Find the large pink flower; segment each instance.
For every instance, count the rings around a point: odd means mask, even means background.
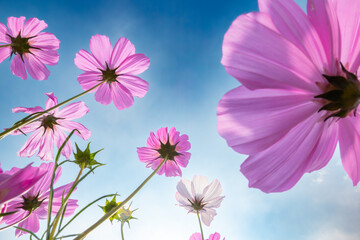
[[[113,101],[116,107],[120,110],[133,106],[134,100],[133,96],[142,98],[148,90],[148,83],[135,75],[142,73],[150,66],[150,60],[143,54],[135,54],[135,47],[128,39],[124,38],[119,39],[113,48],[108,37],[103,35],[96,35],[91,37],[90,44],[91,54],[82,48],[76,55],[75,62],[76,66],[85,72],[78,76],[78,81],[83,89],[86,91],[100,83],[101,81],[105,81],[101,86],[97,88],[95,95],[95,100],[105,105],[109,104]]]
[[[287,190],[294,186],[304,173],[310,172],[323,168],[331,158],[339,140],[343,166],[355,185],[360,181],[360,118],[356,116],[356,109],[360,101],[360,84],[356,75],[360,62],[360,0],[309,0],[307,4],[307,15],[291,0],[259,0],[259,11],[239,16],[230,27],[224,37],[222,63],[230,74],[244,85],[227,92],[218,105],[218,132],[236,152],[250,155],[241,166],[241,171],[249,180],[249,186],[258,188],[265,192],[279,192]]]
[[[17,211],[16,213],[3,217],[0,223],[4,223],[9,225],[13,224],[27,216],[30,211],[30,216],[25,220],[18,224],[19,227],[29,230],[35,233],[39,231],[40,227],[39,219],[47,219],[48,205],[51,181],[54,164],[52,163],[42,163],[39,168],[41,171],[45,171],[46,173],[27,193],[11,201],[7,205],[7,211],[11,212],[13,211]],[[63,197],[68,193],[73,183],[70,183],[54,189],[54,195],[52,209],[52,215],[56,215],[60,208]],[[77,200],[69,199],[66,207],[65,216],[69,216],[73,214],[77,207]],[[55,174],[54,184],[58,181],[61,175],[61,167],[59,167]],[[15,174],[21,169],[13,168],[11,170],[4,173],[11,175]],[[17,237],[27,233],[17,229],[15,233]],[[34,172],[38,171],[36,167],[32,167]]]
[[[11,65],[11,70],[13,74],[25,80],[27,77],[26,69],[32,78],[39,80],[46,80],[50,74],[49,71],[44,64],[52,66],[57,64],[59,59],[59,55],[57,51],[60,42],[53,34],[45,32],[40,32],[47,27],[46,23],[35,18],[30,18],[25,22],[26,17],[15,18],[17,17],[8,17],[7,21],[8,29],[4,24],[0,23],[0,43],[5,43],[0,46],[0,63],[10,56],[15,55],[12,60]]]
[[[11,174],[7,173],[3,173],[2,169],[0,167],[0,210],[2,205],[16,197],[27,192],[32,186],[44,176],[45,172],[43,169],[31,167],[31,163],[23,169],[19,169]]]
[[[217,214],[215,208],[219,208],[224,197],[225,196],[220,196],[222,192],[222,188],[221,185],[217,179],[213,180],[210,184],[206,177],[202,176],[194,176],[192,181],[185,179],[180,180],[177,185],[176,199],[179,203],[179,207],[180,206],[188,210],[188,213],[199,213],[202,221],[206,226],[210,226],[213,219]]]
[[[215,233],[210,235],[208,239],[205,240],[220,240],[221,237],[219,233],[215,232]],[[189,240],[202,240],[202,237],[200,233],[196,233],[192,234]],[[225,240],[225,238],[222,239]]]
[[[11,134],[18,135],[24,133],[34,132],[29,138],[22,148],[16,153],[21,157],[30,157],[34,155],[39,148],[39,151],[37,155],[43,160],[53,160],[54,143],[59,149],[67,137],[63,131],[71,132],[72,130],[77,129],[80,133],[80,134],[76,131],[74,132],[85,140],[89,138],[91,134],[89,130],[79,123],[72,121],[85,115],[89,110],[84,102],[76,102],[66,106],[61,110],[57,108],[44,115],[38,120],[24,127],[20,128],[21,131],[16,131]],[[23,112],[31,114],[44,111],[42,107],[37,106],[33,108],[18,107],[13,109],[13,112]],[[48,97],[45,107],[46,110],[58,104],[58,101],[56,97],[53,93],[45,93]],[[72,153],[72,146],[71,141],[68,141],[62,151],[62,155],[69,159]]]
[[[146,163],[146,167],[151,168],[154,170],[158,167],[167,155],[167,160],[157,173],[161,176],[164,172],[166,177],[173,176],[182,176],[181,170],[179,166],[186,167],[190,159],[191,153],[187,152],[191,147],[191,145],[186,134],[181,135],[173,126],[168,133],[168,128],[162,128],[158,129],[156,135],[151,131],[150,136],[147,141],[147,147],[141,147],[137,149],[138,156],[141,162]]]

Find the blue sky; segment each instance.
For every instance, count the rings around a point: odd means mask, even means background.
[[[305,175],[295,187],[288,192],[277,194],[265,194],[256,189],[249,189],[245,178],[239,171],[239,166],[246,156],[237,154],[229,148],[216,131],[216,108],[219,100],[226,92],[239,85],[237,81],[227,74],[220,62],[223,36],[233,20],[240,14],[257,10],[257,1],[190,1],[148,1],[144,0],[94,1],[21,1],[1,3],[0,20],[4,24],[8,16],[36,17],[45,21],[49,26],[46,31],[53,33],[61,40],[59,64],[49,68],[51,72],[49,80],[41,82],[31,79],[24,81],[11,74],[8,59],[1,63],[0,128],[8,127],[24,115],[11,113],[11,108],[19,106],[44,106],[46,99],[45,92],[53,92],[62,101],[82,91],[75,78],[82,72],[74,64],[75,54],[81,49],[88,49],[91,35],[102,34],[109,36],[113,44],[121,37],[127,37],[135,45],[137,52],[146,54],[151,60],[150,68],[140,76],[149,82],[149,91],[143,99],[136,99],[134,106],[124,111],[118,111],[113,104],[105,106],[96,102],[92,93],[79,99],[86,102],[91,111],[79,121],[92,131],[91,146],[94,150],[105,148],[98,156],[98,161],[106,164],[80,186],[74,195],[82,206],[101,195],[118,192],[124,198],[151,173],[138,159],[135,148],[144,146],[149,133],[163,126],[173,126],[190,137],[192,158],[187,168],[183,170],[183,178],[191,179],[196,174],[218,179],[223,187],[224,201],[210,227],[204,227],[205,235],[218,231],[228,240],[354,240],[360,238],[360,188],[353,186],[342,167],[338,150],[329,165],[320,171]],[[187,240],[192,233],[199,231],[196,216],[177,206],[175,198],[176,184],[180,179],[157,176],[133,199],[133,206],[140,209],[134,213],[139,220],[131,222],[131,229],[125,228],[125,239],[164,240]],[[0,142],[1,157],[0,161],[3,169],[23,166],[31,162],[40,166],[39,158],[21,159],[15,155],[26,140],[26,136],[10,136]],[[120,239],[120,225],[107,222],[89,236],[89,240],[110,239]],[[68,233],[80,232],[102,215],[101,209],[95,206],[78,219],[69,229]],[[74,179],[76,170],[70,166],[65,168],[61,183],[68,183]],[[0,232],[0,239],[14,239],[14,230]],[[73,138],[83,148],[87,143],[78,138]],[[303,8],[306,0],[298,0]]]

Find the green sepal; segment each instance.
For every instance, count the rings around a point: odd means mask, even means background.
[[[88,168],[91,170],[95,169],[92,167],[96,166],[100,166],[105,165],[96,161],[95,158],[96,154],[103,150],[104,149],[101,149],[93,153],[92,154],[89,147],[90,145],[90,143],[89,143],[84,151],[81,151],[76,143],[75,144],[77,153],[74,152],[75,161],[73,162],[76,163],[80,167],[84,166],[84,168]]]

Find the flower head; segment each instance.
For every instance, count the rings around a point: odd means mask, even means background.
[[[308,0],[306,15],[294,1],[268,0],[259,0],[259,11],[239,16],[230,27],[224,37],[222,63],[230,74],[244,85],[229,91],[221,100],[217,111],[218,117],[218,132],[236,152],[250,155],[241,166],[241,171],[249,180],[249,186],[257,188],[265,192],[278,192],[285,191],[293,187],[305,173],[321,169],[329,162],[339,141],[342,164],[355,185],[360,181],[360,118],[355,114],[360,100],[360,84],[356,73],[360,64],[360,39],[357,34],[360,29],[360,20],[359,16],[360,1],[342,0]]]
[[[94,87],[102,81],[105,82],[97,88],[95,95],[95,100],[105,105],[109,104],[113,101],[116,107],[120,110],[133,106],[134,100],[133,96],[142,98],[148,90],[148,83],[135,75],[142,73],[150,66],[150,60],[143,54],[136,54],[134,45],[126,38],[120,38],[113,48],[108,37],[103,35],[96,35],[91,37],[90,44],[91,54],[82,48],[76,55],[75,62],[76,66],[85,72],[78,76],[78,82],[85,91]]]
[[[66,138],[64,131],[70,132],[76,128],[79,132],[74,132],[85,140],[89,138],[91,134],[89,130],[79,123],[72,121],[83,116],[89,111],[84,102],[76,102],[66,106],[61,110],[57,108],[49,112],[37,120],[23,127],[18,131],[13,132],[14,135],[18,135],[24,133],[34,132],[17,154],[21,157],[29,157],[35,154],[39,148],[39,151],[37,155],[43,160],[53,160],[53,153],[54,143],[59,149],[64,142]],[[44,111],[42,107],[37,106],[33,108],[18,107],[13,109],[13,113],[22,112],[30,114]],[[48,97],[45,107],[46,110],[58,104],[58,101],[56,97],[53,93],[45,93]],[[72,149],[72,145],[70,141],[68,141],[62,151],[62,154],[67,158],[71,157]]]
[[[173,126],[168,132],[167,126],[166,128],[161,128],[157,131],[156,135],[151,131],[150,136],[147,141],[147,147],[141,147],[137,149],[137,151],[140,161],[146,163],[146,167],[151,168],[154,170],[158,167],[165,158],[167,159],[164,165],[159,169],[158,174],[162,175],[164,172],[166,177],[173,176],[182,176],[181,170],[179,166],[186,167],[189,161],[191,155],[188,151],[191,147],[190,143],[186,134],[181,135]]]
[[[217,214],[215,208],[219,208],[224,197],[219,195],[222,193],[222,188],[218,180],[214,179],[210,184],[207,178],[203,176],[194,176],[192,182],[186,179],[180,180],[177,185],[177,189],[176,198],[180,205],[182,207],[193,213],[200,213],[202,222],[209,227],[213,219]]]
[[[109,219],[111,222],[116,219],[117,220],[121,222],[127,222],[129,225],[129,221],[132,219],[138,219],[132,216],[132,214],[133,212],[137,210],[138,209],[130,210],[131,204],[127,207],[128,208],[122,207],[117,211],[118,212],[109,218]],[[104,212],[106,214],[112,210],[115,207],[121,204],[121,202],[117,202],[116,200],[116,196],[114,196],[111,201],[110,201],[106,199],[106,202],[104,206],[99,206]]]
[[[215,233],[210,235],[208,239],[205,240],[220,240],[220,234],[216,232]],[[202,237],[200,233],[196,233],[192,234],[189,240],[202,240]],[[225,238],[222,239],[225,240]]]
[[[22,169],[19,169],[15,172],[4,173],[0,167],[0,210],[2,205],[16,197],[20,195],[24,194],[37,182],[43,177],[46,172],[42,169],[38,168],[33,168],[30,163],[29,165]]]
[[[36,18],[30,18],[25,22],[26,17],[15,18],[17,17],[8,17],[7,22],[8,28],[0,22],[0,43],[5,43],[0,46],[0,63],[7,58],[14,55],[11,64],[11,70],[13,74],[25,80],[27,77],[26,69],[32,78],[39,80],[46,80],[50,74],[49,71],[44,64],[52,66],[57,64],[59,59],[59,55],[57,51],[60,42],[53,34],[45,32],[40,32],[47,27],[47,24],[43,21]]]
[[[9,225],[13,224],[29,215],[30,216],[17,225],[20,227],[34,232],[38,232],[40,227],[39,224],[39,219],[47,219],[48,204],[50,192],[50,187],[54,165],[53,163],[42,163],[38,169],[47,173],[26,193],[8,202],[7,207],[7,211],[11,212],[14,211],[18,211],[12,215],[4,216],[0,223],[4,223]],[[63,197],[68,193],[73,183],[68,184],[54,189],[54,193],[52,209],[52,215],[56,215],[60,208]],[[65,216],[69,216],[73,214],[77,207],[77,200],[69,199],[66,207]],[[55,176],[54,183],[57,182],[61,175],[61,167],[59,167]],[[4,173],[14,175],[21,169],[13,168],[8,172]],[[15,233],[17,237],[27,233],[18,229],[17,229]],[[34,172],[38,171],[36,167],[32,167]]]

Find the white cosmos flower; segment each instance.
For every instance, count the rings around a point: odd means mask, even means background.
[[[202,221],[205,225],[210,226],[210,224],[213,219],[217,214],[215,208],[219,208],[224,196],[219,196],[222,192],[222,188],[218,180],[214,179],[210,184],[207,178],[203,176],[194,176],[192,182],[186,179],[180,180],[177,185],[177,189],[176,198],[180,206],[185,208],[190,212],[196,213],[199,212]]]

